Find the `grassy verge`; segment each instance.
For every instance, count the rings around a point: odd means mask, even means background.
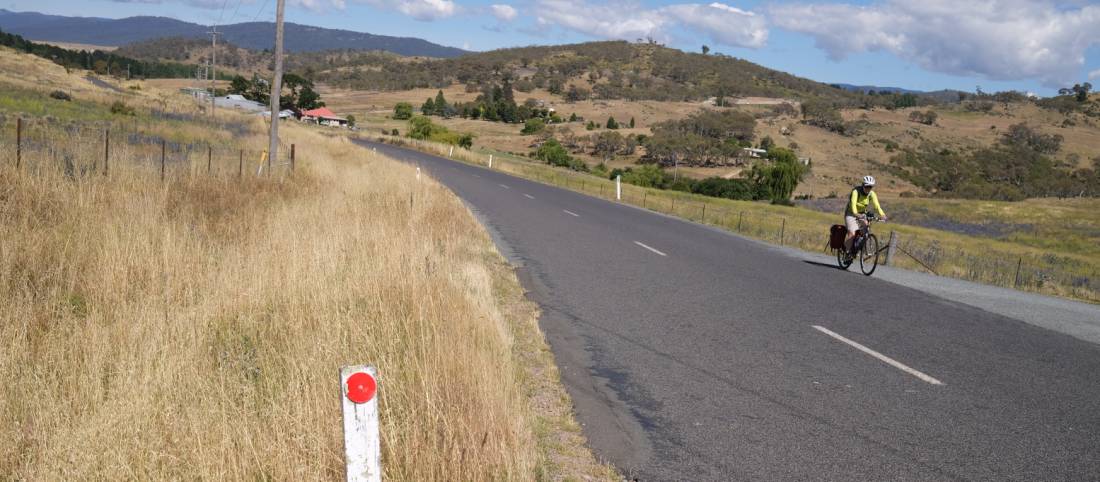
[[[218,479],[245,480],[332,480],[344,478],[337,369],[343,364],[372,363],[379,367],[383,462],[388,480],[513,480],[615,477],[612,470],[595,462],[580,437],[536,321],[536,311],[486,234],[452,192],[427,179],[417,183],[413,168],[365,152],[344,139],[287,124],[284,139],[299,146],[297,169],[291,173],[284,157],[275,161],[271,175],[255,176],[257,158],[249,155],[250,168],[237,170],[244,151],[253,154],[264,145],[263,124],[258,120],[226,115],[214,131],[163,104],[132,97],[137,116],[117,117],[97,111],[66,119],[67,104],[7,102],[0,146],[0,277],[0,380],[0,478],[17,480]],[[27,121],[20,167],[15,168],[14,118],[40,113]],[[105,130],[113,132],[109,174],[102,168]],[[108,104],[90,95],[81,109],[106,110]],[[165,180],[158,175],[161,150],[168,151]]]
[[[897,232],[899,252],[892,261],[895,266],[919,270],[930,268],[937,274],[984,283],[1093,302],[1100,302],[1100,256],[1087,249],[1079,250],[1065,243],[1059,244],[1025,243],[967,235],[903,224],[878,225],[878,232],[884,247],[891,231]],[[839,222],[839,216],[803,208],[711,198],[687,193],[644,188],[623,184],[622,202],[695,221],[720,227],[762,240],[815,252],[824,252],[829,226]],[[494,152],[493,168],[527,178],[608,199],[615,197],[614,182],[596,177]],[[451,152],[448,146],[395,137],[374,135],[375,139],[409,146],[446,157]],[[488,153],[455,148],[452,158],[479,165],[487,165]],[[1052,235],[1051,243],[1064,238]],[[1031,212],[1041,217],[1042,209]]]

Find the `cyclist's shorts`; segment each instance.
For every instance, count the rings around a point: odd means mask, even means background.
[[[846,215],[844,219],[845,219],[845,224],[849,232],[849,233],[859,231],[860,225],[858,219],[854,216],[850,216]]]

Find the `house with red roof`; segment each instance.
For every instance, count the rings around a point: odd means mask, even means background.
[[[326,107],[303,111],[301,113],[300,121],[316,123],[320,125],[339,127],[346,127],[348,124],[348,119],[338,116]]]

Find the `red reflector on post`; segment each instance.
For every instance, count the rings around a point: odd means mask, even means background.
[[[351,375],[347,378],[347,397],[350,401],[360,404],[370,401],[374,396],[376,392],[376,381],[370,374],[363,372],[358,372]]]

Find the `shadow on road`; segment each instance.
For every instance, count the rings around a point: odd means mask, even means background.
[[[831,263],[824,263],[815,261],[807,260],[803,260],[804,263],[817,266],[830,268],[840,270],[840,268],[838,265]]]

